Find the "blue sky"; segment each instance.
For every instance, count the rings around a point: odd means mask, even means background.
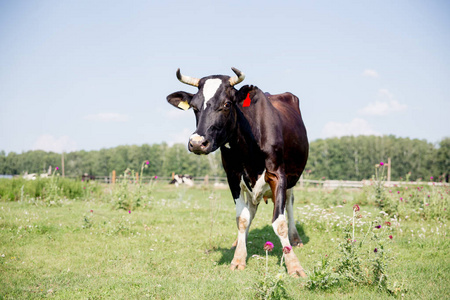
[[[235,66],[246,74],[245,84],[252,84],[272,94],[290,91],[299,97],[310,140],[335,136],[368,134],[385,135],[423,139],[435,143],[450,135],[449,123],[450,101],[450,1],[276,1],[44,1],[0,1],[0,150],[19,152],[37,149],[52,151],[96,150],[120,145],[186,142],[195,127],[194,113],[179,111],[166,103],[167,94],[180,90],[195,92],[196,88],[181,84],[174,75],[178,67],[186,75],[201,77],[214,74],[234,75],[230,68]]]

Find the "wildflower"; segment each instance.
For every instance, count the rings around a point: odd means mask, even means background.
[[[424,204],[427,206],[429,206],[429,203]]]
[[[397,191],[397,194],[400,194],[400,191]]]
[[[147,160],[145,161],[146,165],[149,165],[149,160]]]
[[[374,250],[374,253],[377,253],[378,251],[376,247]]]
[[[291,249],[292,251],[292,246],[285,246],[283,249],[283,253],[286,254],[290,253]]]
[[[356,203],[353,207],[353,210],[356,212],[360,210],[360,208]]]
[[[131,214],[131,210],[130,209],[128,213]]]
[[[54,168],[57,170],[59,170],[59,167]]]
[[[93,213],[93,210],[90,210],[91,213]]]
[[[383,166],[385,164],[382,162],[380,162],[380,166]]]
[[[385,225],[390,226],[391,226],[391,224],[388,220],[387,222],[386,220]]]
[[[159,176],[155,176],[154,179],[157,179],[158,177]]]
[[[264,250],[267,251],[272,251],[274,247],[273,243],[269,241],[267,241],[264,246]]]
[[[390,237],[388,238],[393,239],[393,236],[391,235],[388,236]]]
[[[400,201],[403,201],[403,199],[404,198],[400,197]]]
[[[380,229],[381,227],[381,225],[377,225],[376,227],[375,225],[375,228]]]
[[[435,178],[432,176],[431,175],[430,180],[433,180]]]

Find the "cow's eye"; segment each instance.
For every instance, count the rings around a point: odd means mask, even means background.
[[[228,101],[224,103],[223,107],[227,109],[231,107],[231,103],[232,102]]]

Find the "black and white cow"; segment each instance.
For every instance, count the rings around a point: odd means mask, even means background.
[[[234,86],[244,80],[244,74],[233,67],[232,69],[236,76],[213,75],[199,79],[183,75],[177,70],[177,78],[183,83],[198,87],[198,92],[194,94],[181,91],[167,95],[167,101],[175,107],[185,110],[192,108],[196,118],[197,128],[188,141],[188,149],[195,154],[208,154],[220,148],[223,166],[226,172],[229,186],[236,205],[236,219],[238,230],[235,253],[231,265],[231,269],[244,269],[246,265],[247,251],[246,242],[250,226],[262,197],[271,197],[274,204],[272,223],[273,228],[280,240],[283,248],[303,245],[295,225],[293,207],[293,189],[304,169],[307,160],[309,147],[306,131],[300,111],[298,98],[290,93],[275,95],[266,94],[256,87],[246,85],[237,90]],[[285,255],[288,273],[294,276],[306,276],[293,250]]]

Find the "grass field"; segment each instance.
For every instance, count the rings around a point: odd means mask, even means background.
[[[266,240],[275,243],[274,251],[269,254],[269,274],[279,274],[282,251],[280,243],[271,226],[272,204],[261,203],[249,234],[247,269],[243,271],[232,271],[228,269],[234,253],[230,248],[237,235],[234,203],[228,190],[216,190],[208,188],[177,188],[158,182],[137,209],[116,209],[114,195],[106,186],[102,197],[78,199],[62,199],[55,205],[49,205],[33,199],[0,202],[0,299],[20,299],[45,298],[68,299],[252,299],[256,297],[256,285],[264,278],[266,261],[263,247]],[[297,279],[283,275],[284,288],[288,299],[384,299],[395,297],[409,299],[448,299],[450,292],[450,262],[447,218],[426,219],[409,216],[384,229],[393,237],[388,240],[393,259],[388,264],[390,292],[382,291],[371,285],[348,284],[324,290],[308,288],[308,279]],[[341,227],[352,217],[354,203],[360,203],[360,220],[370,220],[380,215],[380,210],[359,191],[310,189],[296,190],[295,217],[305,247],[293,249],[309,276],[324,257],[339,257],[338,241],[343,239]]]

